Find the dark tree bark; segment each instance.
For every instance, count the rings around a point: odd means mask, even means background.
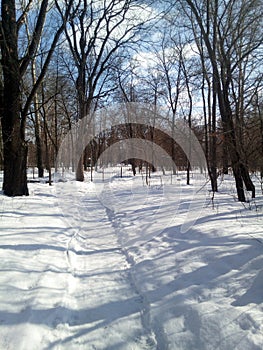
[[[218,190],[217,181],[217,156],[216,152],[217,148],[215,133],[216,133],[216,115],[215,111],[216,107],[216,97],[214,93],[212,88],[214,80],[213,79],[211,83],[211,79],[208,73],[205,61],[203,42],[201,37],[198,49],[199,49],[202,68],[202,83],[201,88],[203,107],[204,120],[205,140],[205,153],[207,162],[209,178],[210,178],[212,191],[215,192]],[[206,95],[206,90],[207,92],[207,98]]]
[[[2,130],[1,119],[3,114],[3,110],[4,98],[3,93],[4,95],[4,88],[2,78],[2,67],[0,62],[0,170],[3,170],[3,165],[4,167],[3,160],[4,162],[3,151],[3,147]]]
[[[204,19],[197,4],[190,0],[186,0],[196,20],[202,36],[204,40],[208,55],[213,71],[213,88],[218,98],[218,102],[222,123],[223,130],[233,172],[235,178],[238,200],[242,202],[246,201],[244,190],[244,183],[247,190],[252,191],[252,197],[255,197],[255,188],[250,178],[247,166],[244,162],[238,148],[238,143],[230,100],[230,86],[237,63],[233,63],[233,58],[230,50],[226,50],[225,46],[229,44],[225,42],[226,36],[220,27],[220,19],[218,14],[219,6],[219,0],[214,0],[213,5],[213,12],[209,2],[206,3],[206,19]],[[239,38],[238,35],[244,35],[244,27],[239,33],[236,29],[230,33],[234,36],[230,38],[233,42],[232,47]],[[242,59],[248,56],[260,44],[256,43],[253,49],[245,50],[242,55]],[[211,22],[213,26],[212,30],[209,24]],[[224,31],[230,28],[223,28]],[[235,38],[234,33],[238,34]]]
[[[25,139],[25,132],[27,116],[30,106],[39,87],[44,78],[53,53],[58,42],[60,36],[64,29],[73,0],[68,3],[62,23],[55,34],[45,60],[43,67],[24,104],[22,106],[22,80],[36,54],[41,38],[45,21],[48,5],[48,0],[42,0],[32,36],[26,46],[24,55],[20,58],[18,52],[18,32],[24,21],[32,1],[29,1],[28,5],[20,18],[16,19],[16,0],[2,0],[1,12],[2,20],[0,23],[0,44],[2,57],[3,81],[3,94],[4,102],[1,117],[3,146],[4,150],[4,170],[3,193],[9,196],[13,196],[28,195],[27,178],[26,170],[27,162],[27,143]]]
[[[44,175],[43,156],[42,141],[40,135],[40,123],[39,116],[38,111],[35,117],[35,136],[36,140],[37,156],[37,163],[38,173],[38,177],[42,178]]]
[[[4,194],[11,196],[28,195],[26,170],[27,156],[27,145],[25,141],[25,128],[21,121],[21,83],[20,64],[18,54],[17,39],[17,29],[16,16],[15,1],[2,0],[2,22],[1,45],[4,84],[3,99],[3,115],[1,116],[2,126],[2,131],[4,154],[4,173],[3,188]]]
[[[34,113],[35,117],[34,121],[35,127],[35,132],[36,152],[37,163],[38,173],[38,177],[41,178],[44,176],[43,155],[42,142],[41,137],[40,116],[39,109],[39,105],[38,94],[36,93],[34,97]],[[33,60],[32,65],[32,81],[34,85],[36,82],[36,77],[35,60]]]

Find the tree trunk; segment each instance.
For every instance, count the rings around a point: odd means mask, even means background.
[[[50,160],[49,150],[48,137],[48,129],[46,117],[46,112],[44,106],[42,106],[43,110],[43,115],[44,129],[45,147],[45,157],[46,169],[48,170],[49,178],[49,184],[51,187],[52,181],[51,167]],[[43,91],[43,83],[42,85],[42,93]]]
[[[21,85],[20,64],[18,56],[17,39],[17,27],[16,20],[15,1],[7,1],[2,1],[2,24],[3,38],[1,35],[1,45],[4,87],[3,95],[4,99],[2,121],[2,132],[4,147],[4,175],[3,188],[4,194],[11,196],[28,195],[26,167],[27,159],[27,145],[25,141],[25,126],[23,122],[20,118],[21,106]]]
[[[134,176],[136,175],[136,170],[135,159],[130,159],[130,163],[132,167],[132,171]]]
[[[252,192],[252,198],[255,198],[255,187],[251,179],[249,174],[248,167],[241,163],[240,168],[242,178],[246,187],[246,190]]]
[[[44,176],[43,158],[42,145],[40,135],[40,128],[39,113],[37,110],[35,113],[35,131],[36,145],[37,159],[38,177],[41,178]]]
[[[216,126],[217,112],[217,99],[216,84],[215,79],[216,81],[216,74],[213,68],[213,72],[212,93],[212,113],[211,118],[212,116],[211,125],[211,132],[209,136],[210,138],[210,150],[211,168],[210,173],[211,171],[211,177],[212,191],[217,193],[218,189],[217,176],[217,136],[216,134],[217,130]]]
[[[222,123],[225,125],[224,130],[224,131],[227,135],[227,141],[229,154],[231,161],[231,165],[233,170],[233,174],[235,179],[237,193],[238,199],[239,201],[244,202],[246,201],[245,196],[243,184],[242,172],[241,170],[242,164],[240,156],[239,152],[238,154],[235,138],[235,135],[233,123],[232,119],[229,118],[227,122],[228,123]]]
[[[186,168],[187,172],[187,179],[186,184],[189,185],[190,185],[190,174],[191,166],[189,160],[187,160],[187,170]]]
[[[78,181],[83,182],[84,180],[84,174],[83,159],[83,155],[82,153],[79,159],[78,163],[76,167],[76,181]]]
[[[4,164],[3,147],[2,130],[1,120],[3,115],[3,108],[4,100],[3,93],[4,95],[3,83],[1,79],[2,78],[0,75],[0,170],[3,170]],[[0,68],[1,70],[1,65]],[[1,72],[0,73],[2,76]]]
[[[226,136],[229,154],[231,161],[233,172],[235,179],[238,198],[239,201],[244,202],[246,201],[244,191],[243,183],[244,181],[247,190],[252,192],[252,198],[256,197],[255,196],[255,187],[250,177],[247,166],[245,165],[239,152],[237,146],[236,135],[233,121],[232,116],[231,107],[228,98],[227,92],[227,88],[225,86],[222,93],[220,90],[219,97],[219,106],[221,110],[221,114],[223,125],[223,130]]]
[[[39,105],[38,94],[36,93],[33,100],[34,104],[35,124],[35,129],[36,149],[37,166],[38,170],[38,177],[41,178],[44,176],[43,155],[41,138],[40,133],[41,135],[40,126],[40,116],[39,109],[38,111]],[[35,58],[32,63],[32,77],[33,85],[35,85],[36,81],[36,75]]]
[[[17,93],[11,93],[11,87],[9,91],[9,96],[4,95],[4,115],[2,119],[2,127],[4,150],[3,148],[4,158],[4,169],[3,190],[5,195],[12,196],[28,195],[26,166],[27,160],[27,145],[20,132],[20,121],[18,117],[20,113],[16,111],[17,100],[11,98]],[[15,123],[12,121],[16,119]]]
[[[236,187],[238,198],[239,201],[244,202],[246,201],[244,192],[242,176],[241,177],[240,166],[238,165],[234,166],[232,166],[233,170],[234,177],[235,179]]]
[[[11,141],[7,141],[6,135],[4,138],[4,173],[3,190],[5,195],[12,196],[29,195],[27,184],[26,164],[27,162],[27,146],[21,138],[13,139]]]
[[[237,147],[237,140],[231,105],[229,98],[229,89],[233,76],[231,62],[232,64],[232,58],[224,51],[225,37],[222,33],[219,33],[218,14],[219,4],[218,0],[215,1],[211,21],[213,21],[213,38],[210,37],[210,30],[206,30],[209,25],[209,22],[205,23],[198,10],[196,3],[190,0],[185,0],[191,9],[197,21],[207,49],[209,58],[212,66],[214,83],[213,88],[218,97],[219,108],[223,127],[223,130],[226,140],[232,167],[235,179],[238,198],[239,201],[243,202],[245,201],[245,197],[243,185],[243,180],[245,183],[247,188],[252,188],[252,195],[254,194],[253,189],[253,183],[251,187],[249,174],[247,168],[242,161],[242,157]],[[209,8],[209,2],[207,2],[207,18],[209,21],[211,14]],[[217,54],[220,54],[221,61],[219,63],[217,59]]]

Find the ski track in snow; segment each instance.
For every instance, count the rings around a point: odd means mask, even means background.
[[[134,339],[130,338],[123,340],[123,349],[165,349],[166,347],[156,345],[155,336],[151,328],[150,321],[150,306],[145,297],[140,291],[133,274],[133,270],[134,262],[126,249],[121,246],[120,241],[120,234],[121,226],[118,224],[113,212],[105,206],[99,201],[94,193],[89,192],[88,198],[83,198],[78,203],[78,211],[74,218],[79,222],[86,216],[85,224],[87,228],[93,219],[87,214],[91,208],[96,211],[98,219],[98,214],[101,219],[97,220],[95,236],[90,229],[76,231],[69,239],[67,243],[66,253],[68,265],[72,276],[69,280],[83,278],[83,273],[87,271],[89,265],[95,254],[103,254],[105,258],[108,254],[114,254],[114,265],[118,259],[123,266],[123,270],[121,271],[122,279],[120,286],[116,285],[116,290],[122,289],[124,283],[128,289],[126,293],[131,294],[131,304],[135,304],[135,311],[140,317],[140,322],[136,321],[137,333]],[[105,231],[105,226],[108,227],[108,236],[106,242],[112,237],[110,246],[105,245],[105,241],[96,233]],[[72,281],[69,281],[68,294],[74,298],[79,287],[79,283],[75,283],[76,289],[72,288]],[[116,317],[122,317],[122,311],[116,307]],[[97,349],[96,345],[89,344],[89,348]],[[105,263],[108,269],[111,267],[106,258]],[[71,319],[75,316],[69,313],[68,318]],[[79,303],[75,300],[76,307]],[[123,330],[119,328],[120,334]],[[100,222],[104,225],[100,227]]]
[[[146,334],[147,334],[147,339],[146,343],[149,345],[149,349],[164,350],[168,350],[168,342],[165,333],[160,324],[158,324],[158,327],[153,327],[151,316],[151,305],[147,298],[146,294],[142,291],[139,283],[136,277],[136,263],[133,256],[124,241],[125,239],[124,235],[127,234],[127,229],[133,230],[133,223],[129,218],[125,210],[118,210],[115,213],[114,208],[115,204],[112,198],[114,199],[108,184],[107,184],[104,189],[102,196],[99,197],[102,204],[105,208],[107,215],[111,223],[117,237],[117,241],[129,267],[129,272],[128,277],[130,281],[131,286],[139,296],[142,302],[141,315],[141,322]]]
[[[141,314],[141,319],[142,325],[147,335],[147,344],[149,344],[149,349],[156,349],[160,350],[163,349],[167,349],[165,343],[162,338],[162,345],[160,345],[160,336],[153,331],[151,323],[150,304],[146,297],[142,292],[137,282],[134,269],[135,265],[135,262],[132,256],[129,252],[129,250],[122,246],[121,250],[126,259],[129,266],[129,275],[130,283],[132,287],[139,296],[141,300],[142,305]],[[106,212],[109,219],[115,231],[118,238],[118,242],[121,247],[121,236],[123,232],[124,227],[121,221],[120,216],[122,219],[126,218],[125,222],[127,223],[127,214],[121,215],[115,215],[114,211],[106,207]]]

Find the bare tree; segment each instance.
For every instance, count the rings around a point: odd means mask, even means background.
[[[3,115],[3,111],[4,97],[4,89],[2,73],[2,66],[0,62],[0,117]],[[0,118],[0,169],[2,170],[3,168],[3,158],[4,160],[3,153],[3,144],[1,120]]]
[[[202,110],[204,121],[204,126],[205,152],[208,168],[209,177],[210,177],[212,191],[215,192],[218,190],[217,181],[217,133],[217,98],[216,91],[214,87],[215,82],[215,78],[213,72],[210,61],[206,57],[203,37],[198,35],[194,23],[192,23],[192,30],[194,34],[195,41],[199,55],[199,61],[195,63],[196,70],[197,81],[199,81],[201,91],[202,101],[203,106]],[[198,68],[200,64],[201,68]]]
[[[171,128],[172,136],[175,134],[175,121],[179,114],[178,112],[180,107],[180,98],[183,92],[184,88],[183,66],[182,61],[183,56],[182,51],[183,48],[181,44],[178,40],[178,35],[174,32],[173,20],[164,21],[164,30],[159,43],[155,48],[154,53],[156,64],[154,68],[162,78],[162,88],[160,92],[160,96],[168,107],[171,112]],[[171,156],[174,162],[175,160],[175,149],[173,140],[171,137],[171,146],[170,144],[171,152]],[[176,168],[173,162],[173,174],[176,174]]]
[[[244,184],[247,190],[252,191],[252,197],[255,197],[255,188],[250,178],[247,166],[242,156],[239,146],[237,130],[235,126],[234,111],[231,98],[231,85],[243,61],[259,48],[262,43],[262,37],[260,27],[260,21],[262,17],[262,7],[260,1],[254,0],[249,2],[234,0],[222,3],[217,0],[209,1],[202,1],[198,4],[191,0],[187,0],[181,3],[183,8],[191,20],[195,20],[205,44],[207,54],[211,63],[213,72],[213,88],[217,95],[223,130],[227,145],[237,189],[238,201],[245,201]],[[253,33],[252,37],[248,33]]]
[[[81,119],[92,113],[99,97],[104,96],[114,87],[106,88],[107,83],[109,79],[109,74],[116,66],[116,62],[119,50],[125,46],[130,47],[139,40],[139,36],[143,26],[149,19],[149,15],[141,16],[140,12],[144,7],[134,0],[117,1],[113,0],[109,1],[91,1],[86,0],[75,2],[71,12],[70,11],[69,25],[65,31],[69,47],[76,67],[75,82],[78,98],[79,113],[78,118]],[[81,155],[75,178],[79,181],[83,181],[84,177],[83,166],[83,157]]]
[[[4,194],[11,196],[28,195],[26,167],[27,163],[27,143],[25,137],[25,132],[28,113],[34,97],[44,78],[53,53],[66,23],[73,0],[70,1],[66,10],[63,15],[63,19],[50,42],[42,69],[39,74],[26,99],[24,98],[22,86],[22,81],[29,68],[33,58],[36,56],[45,23],[49,3],[48,0],[43,0],[38,11],[33,32],[29,40],[21,48],[19,45],[20,36],[23,31],[23,26],[26,18],[30,13],[33,1],[29,0],[26,6],[18,12],[16,0],[2,0],[1,5],[1,11],[2,19],[0,29],[0,44],[2,57],[3,77],[3,96],[4,100],[1,118],[4,153],[4,175],[3,188]]]

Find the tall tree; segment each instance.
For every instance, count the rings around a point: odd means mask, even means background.
[[[53,37],[49,48],[42,68],[26,99],[23,94],[22,81],[29,68],[33,58],[36,56],[45,23],[49,2],[48,0],[43,0],[38,11],[34,8],[36,15],[36,19],[34,29],[32,35],[22,48],[19,44],[20,35],[23,31],[23,26],[25,19],[29,14],[33,5],[33,1],[29,0],[24,8],[19,12],[17,9],[17,2],[14,0],[2,0],[1,5],[1,13],[2,19],[0,29],[0,43],[2,59],[3,79],[3,107],[1,117],[4,160],[4,171],[3,190],[4,194],[11,196],[28,195],[27,178],[26,170],[27,166],[27,143],[25,137],[26,125],[28,112],[37,91],[44,78],[53,53],[66,23],[69,10],[72,5],[73,0],[70,1],[66,10],[63,15],[63,19]]]
[[[183,57],[182,52],[184,44],[182,44],[180,34],[174,30],[174,20],[170,18],[168,20],[163,22],[164,31],[161,37],[160,44],[155,49],[156,64],[155,68],[162,77],[163,87],[161,94],[171,113],[171,132],[173,137],[175,133],[175,126],[176,118],[179,114],[181,96],[185,88],[185,81],[183,71]],[[172,137],[170,140],[171,144],[171,154],[173,161],[176,161],[175,147]],[[173,163],[173,174],[176,174],[176,168],[175,163]]]
[[[140,31],[150,18],[151,14],[147,12],[147,7],[134,0],[127,0],[119,1],[113,0],[105,1],[95,0],[97,1],[80,0],[75,2],[70,15],[69,24],[65,31],[70,50],[76,67],[75,77],[75,84],[78,97],[79,114],[78,118],[82,119],[91,113],[95,107],[97,99],[106,94],[114,87],[112,83],[109,89],[105,88],[106,84],[109,80],[110,72],[114,70],[119,50],[125,46],[131,46],[140,39]],[[76,175],[77,181],[83,181],[84,177],[83,164],[83,154],[78,164]]]
[[[185,2],[181,2],[184,9],[191,20],[195,19],[206,47],[207,53],[211,63],[213,71],[213,87],[217,95],[222,125],[235,179],[238,199],[240,201],[245,201],[244,184],[247,190],[252,191],[252,197],[255,197],[255,188],[250,178],[247,165],[243,158],[239,145],[238,135],[235,123],[234,112],[231,96],[231,86],[240,67],[240,63],[257,50],[262,43],[262,36],[260,30],[260,21],[262,17],[262,9],[261,2],[257,0],[250,1],[238,0],[230,0],[223,3],[217,0],[209,1],[205,0],[198,3],[191,0],[186,0]],[[251,31],[253,34],[253,40],[251,41]]]
[[[211,65],[205,53],[204,42],[202,36],[200,37],[195,27],[195,23],[192,23],[192,29],[199,54],[199,59],[201,63],[201,70],[199,67],[199,62],[195,62],[198,67],[196,70],[197,80],[201,80],[199,84],[200,84],[202,99],[203,108],[202,109],[204,121],[204,131],[205,151],[212,191],[215,192],[218,190],[217,181],[217,98],[216,91],[214,87],[215,79]]]
[[[3,114],[3,105],[4,101],[3,96],[3,85],[2,70],[2,66],[0,61],[0,116]],[[1,116],[0,119],[0,169],[3,170],[3,148],[2,135],[1,118]]]

